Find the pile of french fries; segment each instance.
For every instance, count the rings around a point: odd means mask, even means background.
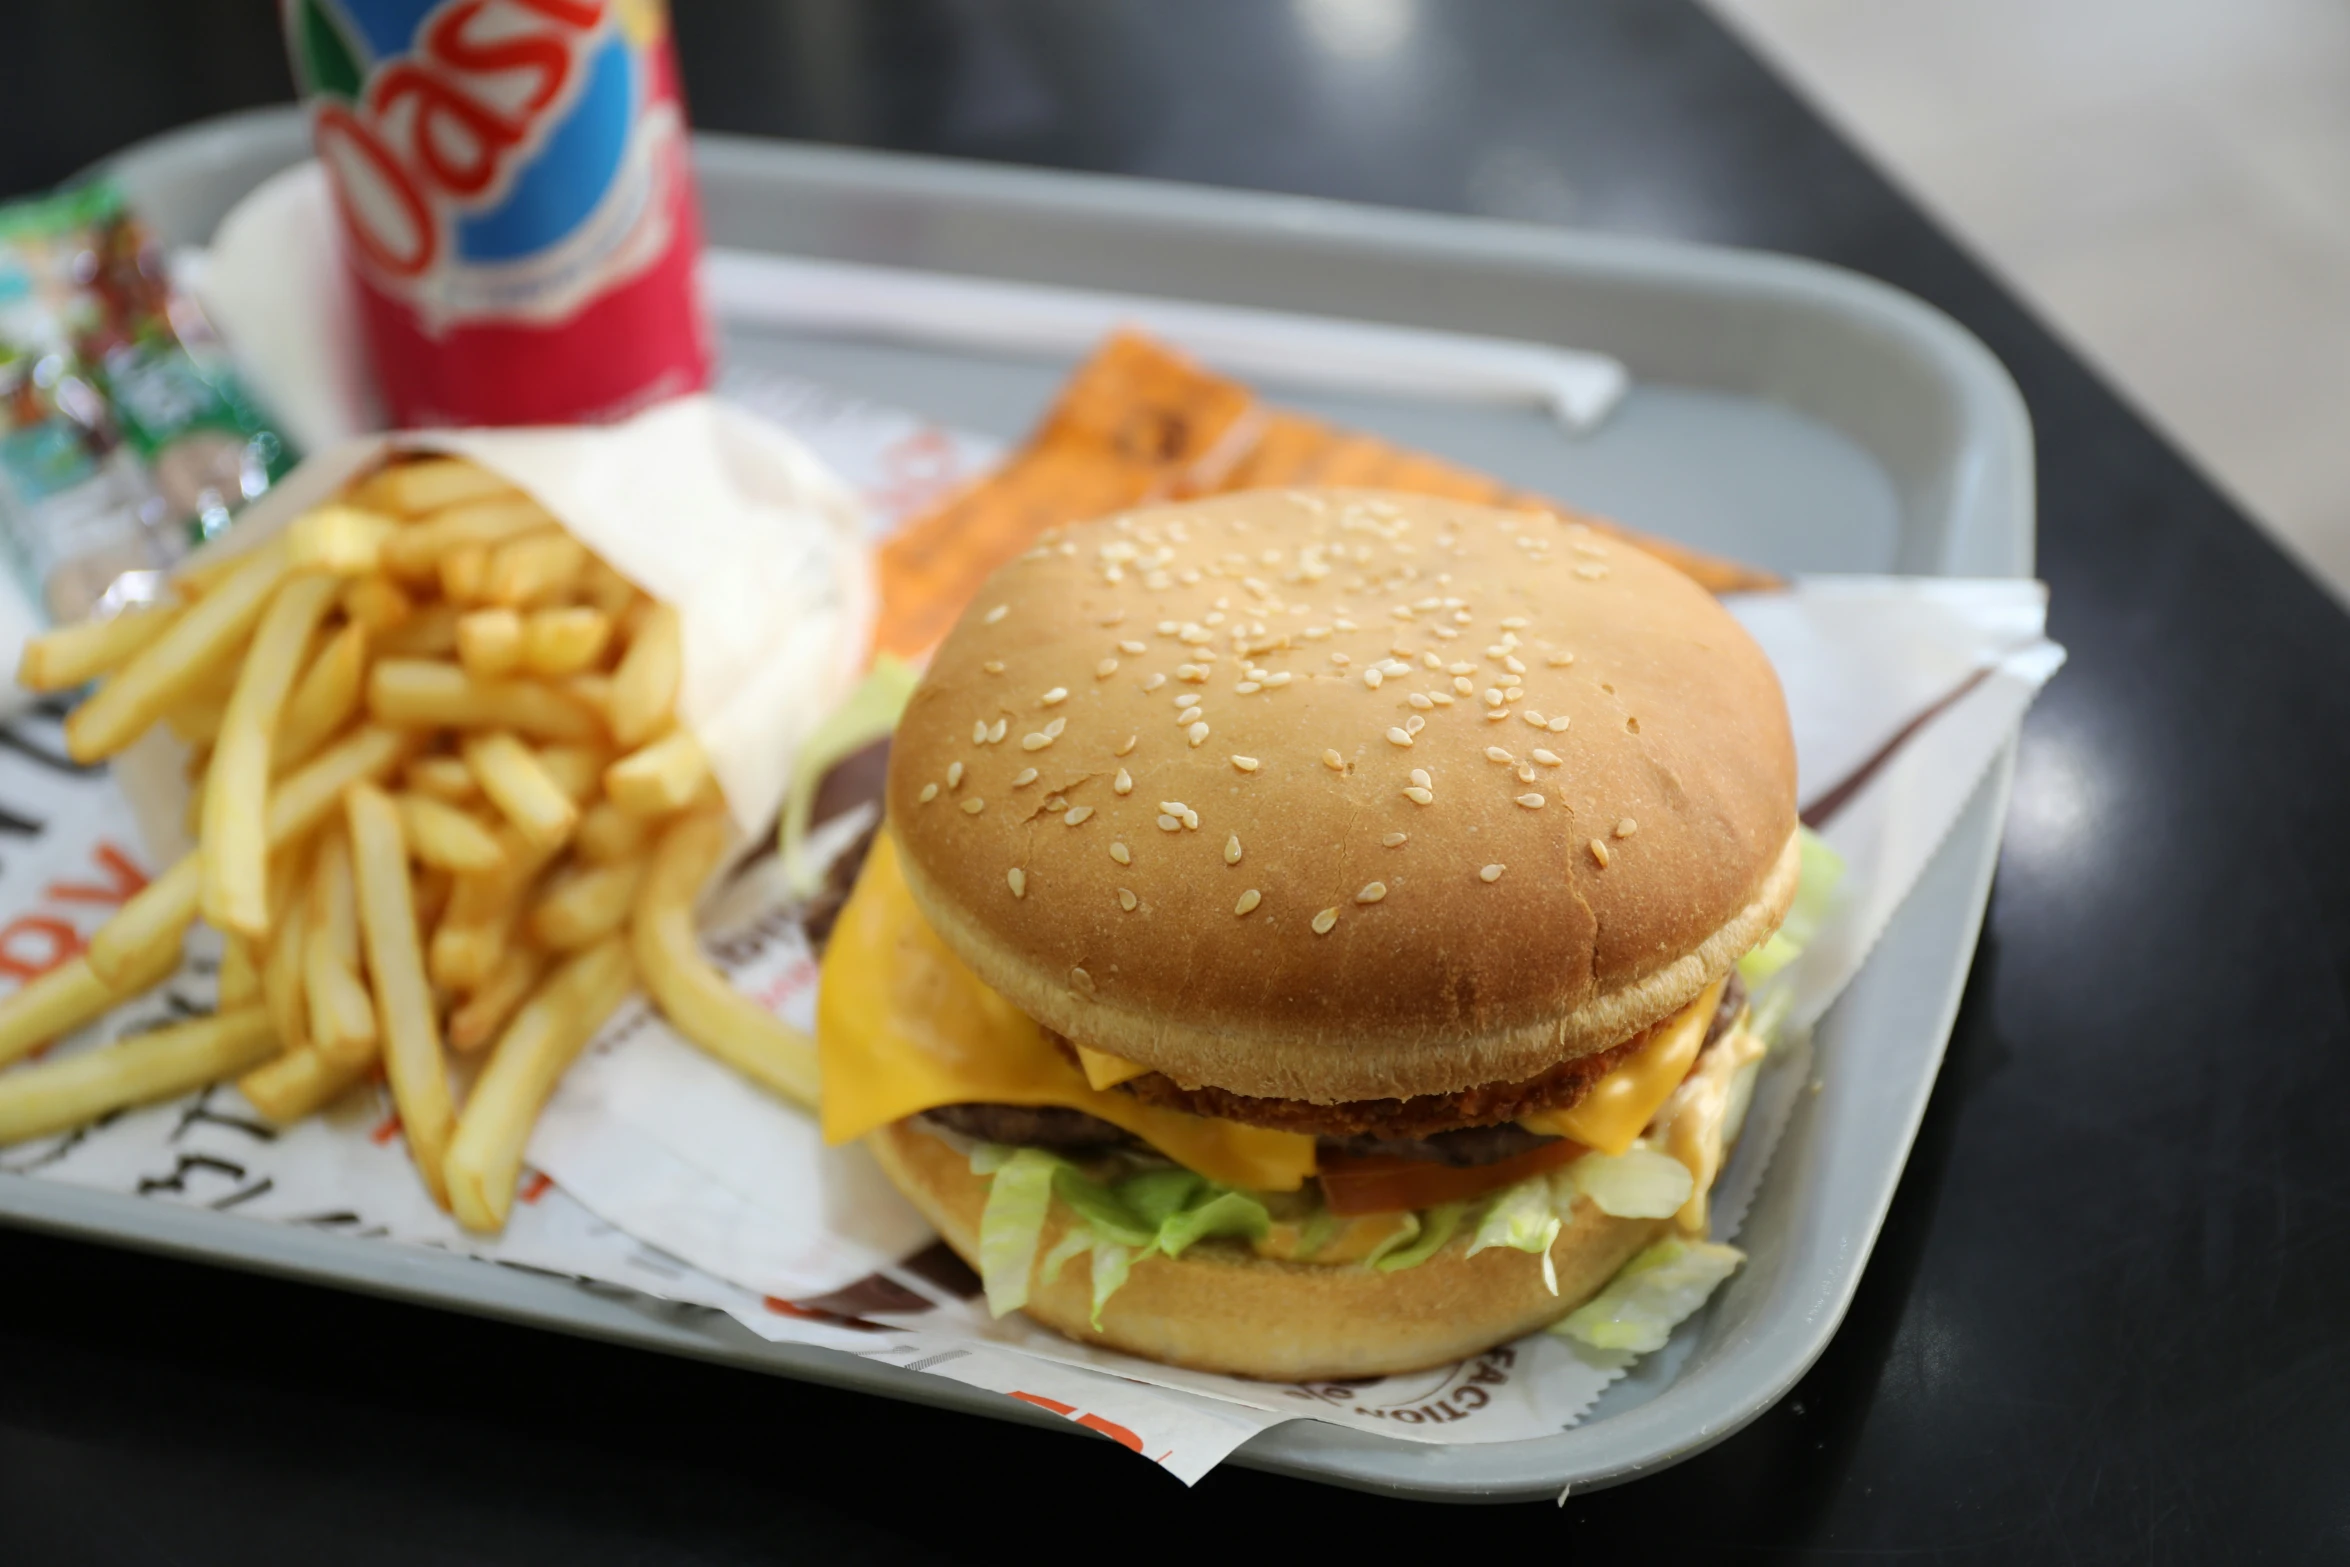
[[[0,1145],[53,1133],[232,1076],[250,1102],[280,1124],[311,1114],[381,1070],[417,1169],[436,1201],[476,1231],[503,1228],[536,1116],[567,1066],[640,981],[682,1034],[776,1092],[813,1104],[817,1080],[810,1042],[734,990],[701,953],[692,907],[727,845],[726,815],[704,753],[674,714],[681,667],[679,618],[586,549],[546,509],[493,472],[458,458],[421,458],[384,467],[258,546],[181,574],[171,602],[43,635],[26,648],[19,683],[50,692],[101,682],[66,720],[67,749],[82,762],[113,757],[161,722],[190,747],[192,853],[147,884],[75,956],[0,1003],[0,1068],[177,972],[185,936],[200,915],[224,937],[216,1014],[0,1075]]]

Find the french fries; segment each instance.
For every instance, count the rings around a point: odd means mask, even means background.
[[[363,783],[350,787],[344,802],[356,882],[360,924],[373,985],[379,1035],[388,1076],[414,1163],[437,1204],[447,1208],[442,1166],[455,1117],[434,1004],[417,938],[416,903],[407,870],[408,851],[397,806],[379,788]]]
[[[480,789],[526,839],[538,846],[551,848],[569,837],[580,817],[571,789],[567,789],[533,752],[510,733],[496,732],[467,738],[462,745],[463,764]]]
[[[556,687],[528,681],[474,679],[459,665],[435,660],[385,658],[374,665],[368,681],[368,709],[383,724],[415,728],[502,728],[549,740],[587,740],[599,737],[602,728],[592,710]]]
[[[485,1070],[476,1082],[448,1152],[445,1175],[451,1210],[461,1223],[476,1231],[497,1231],[506,1222],[530,1129],[559,1077],[634,983],[633,964],[627,943],[615,934],[571,957],[515,1014],[499,1037]]]
[[[613,677],[607,717],[612,738],[625,748],[633,749],[655,735],[674,706],[682,671],[682,647],[679,623],[675,611],[666,605],[653,606],[637,628]]]
[[[635,983],[646,983],[685,1034],[779,1093],[811,1098],[816,1076],[809,1044],[731,988],[700,954],[691,907],[726,838],[708,758],[679,719],[681,624],[502,478],[459,458],[396,461],[252,549],[179,574],[170,603],[33,639],[19,678],[43,690],[102,682],[68,720],[68,750],[85,761],[114,755],[158,722],[189,736],[195,851],[157,875],[91,935],[84,951],[0,1001],[0,1068],[88,1024],[177,970],[187,929],[202,916],[225,940],[216,1016],[0,1075],[0,1142],[29,1137],[228,1076],[270,1121],[290,1124],[382,1076],[426,1189],[472,1229],[504,1224],[532,1127],[555,1084]],[[447,1053],[490,1051],[461,1109]]]
[[[331,577],[315,575],[294,579],[275,595],[260,622],[215,743],[207,775],[200,848],[203,870],[203,913],[221,930],[259,937],[269,928],[265,826],[266,802],[275,729],[298,668],[301,649],[333,601],[337,585]]]
[[[23,1068],[0,1077],[0,1146],[63,1131],[115,1110],[177,1096],[261,1061],[277,1049],[276,1037],[264,1009],[251,1007],[134,1036],[54,1062]]]
[[[413,856],[424,864],[448,871],[476,873],[496,869],[504,861],[504,851],[488,830],[464,812],[440,800],[419,793],[399,796],[398,803],[403,828]]]
[[[170,629],[183,611],[174,605],[126,611],[109,619],[70,626],[26,643],[16,679],[27,690],[46,692],[67,690],[116,671]]]
[[[115,755],[167,712],[174,700],[201,683],[218,660],[252,630],[287,571],[287,553],[282,540],[274,540],[242,556],[240,565],[115,673],[66,722],[66,747],[76,762],[95,762]]]
[[[631,938],[639,970],[660,1009],[689,1039],[751,1078],[808,1107],[816,1107],[820,1080],[814,1042],[738,992],[702,955],[692,916],[694,900],[724,851],[726,826],[723,816],[714,812],[682,817],[668,827],[656,849],[633,916]]]
[[[179,965],[180,951],[176,944],[150,951],[148,969],[126,973],[123,984],[111,985],[99,977],[85,956],[72,958],[21,987],[0,1010],[0,1066],[19,1059],[40,1046],[96,1020],[116,1004],[166,979]]]

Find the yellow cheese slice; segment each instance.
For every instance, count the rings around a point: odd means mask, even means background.
[[[1075,1050],[1087,1081],[1094,1089],[1105,1090],[1147,1073],[1152,1069],[1138,1063],[1077,1044]]]
[[[1612,1156],[1627,1151],[1687,1075],[1696,1058],[1726,982],[1726,975],[1668,1021],[1650,1042],[1599,1080],[1579,1102],[1567,1109],[1521,1117],[1520,1124],[1538,1133],[1567,1137]]]
[[[890,837],[879,837],[857,886],[838,919],[823,961],[818,1002],[818,1043],[823,1086],[820,1122],[827,1142],[844,1143],[891,1122],[943,1105],[970,1102],[1066,1106],[1109,1121],[1210,1180],[1258,1190],[1296,1190],[1315,1170],[1314,1138],[1152,1107],[1129,1095],[1103,1091],[1048,1041],[1039,1026],[979,980],[940,940],[911,900]]]

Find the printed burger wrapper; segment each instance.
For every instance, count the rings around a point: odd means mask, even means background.
[[[639,1002],[630,1002],[567,1073],[538,1125],[511,1224],[495,1238],[465,1233],[423,1195],[379,1088],[291,1128],[270,1130],[229,1085],[45,1142],[0,1151],[0,1169],[440,1250],[571,1277],[648,1315],[709,1333],[823,1347],[994,1392],[1129,1446],[1189,1484],[1262,1429],[1300,1417],[1435,1444],[1526,1439],[1576,1424],[1629,1364],[1542,1333],[1450,1367],[1367,1383],[1283,1386],[1182,1371],[1067,1342],[1016,1315],[991,1321],[971,1284],[860,1148],[825,1149],[812,1119],[709,1060]],[[1821,829],[1850,866],[1836,907],[1792,974],[1801,1024],[1816,1018],[1850,979],[2063,654],[2042,636],[2044,597],[2036,583],[1818,577],[1730,605],[1774,659],[1789,697],[1806,810],[1834,804]],[[127,886],[128,807],[105,781],[38,764],[56,740],[38,717],[18,726],[27,746],[0,749],[0,797],[57,827],[0,864],[0,912],[76,922],[84,937],[107,910],[92,897]],[[776,375],[736,373],[724,387],[735,403],[772,415],[862,494],[883,529],[993,460],[992,443]],[[737,985],[801,1028],[813,1027],[816,964],[770,859],[752,861],[710,907],[708,948]],[[1714,1237],[1734,1238],[1813,1064],[1800,1026],[1767,1059],[1740,1144],[1714,1189]],[[566,515],[632,516],[587,473],[563,474],[561,443],[496,435],[478,453]],[[178,980],[59,1049],[74,1049],[210,998],[210,960],[201,948]],[[776,555],[839,569],[854,509],[822,503],[788,514],[805,537]],[[725,429],[751,414],[711,407],[696,436],[666,433],[652,443],[663,454],[794,450]],[[862,578],[796,587],[847,639],[862,620]],[[795,686],[775,737],[782,748],[822,711],[811,686]],[[659,593],[678,576],[583,531],[617,565]],[[1702,1324],[1690,1323],[1636,1380],[1666,1379]],[[689,714],[725,742],[725,718]],[[781,765],[755,797],[772,801]]]
[[[313,457],[245,510],[232,530],[192,558],[195,562],[251,550],[397,451],[461,454],[498,473],[545,506],[569,531],[620,573],[680,613],[683,663],[678,716],[706,750],[739,833],[757,834],[776,818],[799,743],[862,673],[876,602],[864,504],[790,432],[711,395],[697,395],[658,405],[621,423],[604,427],[425,431],[351,439]],[[158,857],[183,841],[177,824],[181,771],[160,762],[173,748],[157,744],[122,770]]]

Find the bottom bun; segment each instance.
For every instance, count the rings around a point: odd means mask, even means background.
[[[1589,1298],[1671,1221],[1610,1218],[1585,1199],[1550,1249],[1560,1293],[1546,1290],[1538,1258],[1503,1247],[1468,1256],[1465,1233],[1418,1266],[1387,1273],[1357,1265],[1314,1265],[1259,1259],[1233,1246],[1204,1242],[1176,1260],[1157,1255],[1140,1262],[1092,1327],[1090,1269],[1074,1260],[1053,1281],[1033,1280],[1026,1314],[1069,1337],[1183,1367],[1277,1381],[1339,1380],[1395,1374],[1447,1365],[1549,1325]],[[877,1129],[867,1140],[888,1175],[966,1262],[977,1268],[979,1227],[989,1185],[954,1147],[907,1121]],[[1046,1225],[1040,1256],[1059,1240],[1068,1223],[1057,1203]]]

